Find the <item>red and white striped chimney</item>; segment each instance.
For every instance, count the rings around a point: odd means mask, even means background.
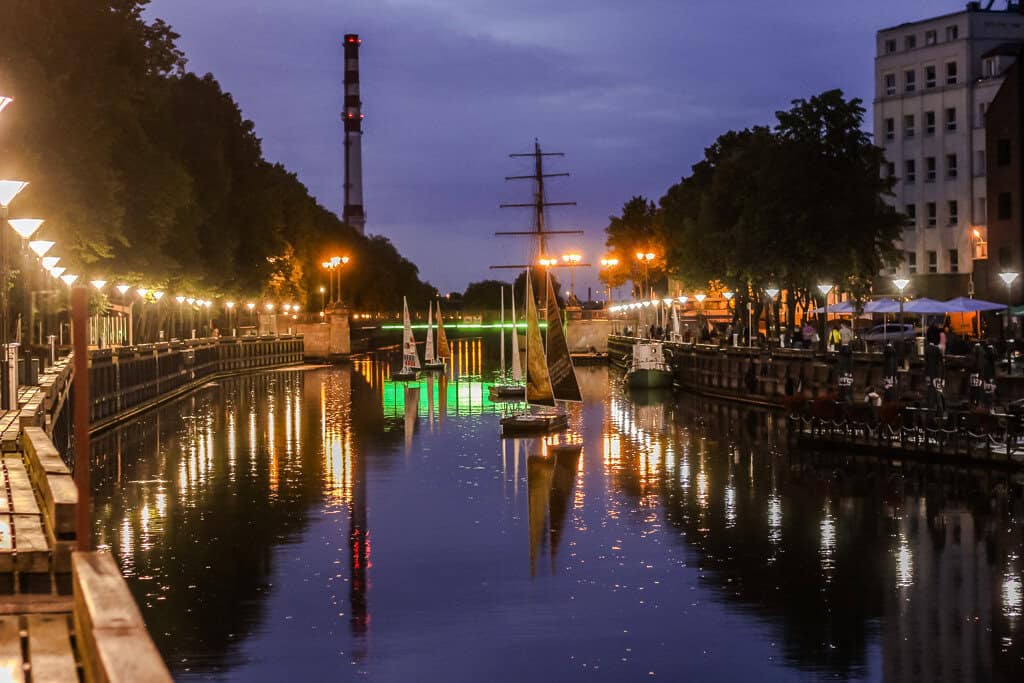
[[[344,39],[345,68],[344,73],[344,110],[342,114],[345,134],[344,146],[345,152],[345,171],[343,221],[354,228],[361,234],[365,234],[365,216],[362,191],[361,128],[362,118],[359,81],[359,48],[362,42],[357,34],[345,34]]]

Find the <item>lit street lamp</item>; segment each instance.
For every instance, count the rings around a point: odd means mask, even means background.
[[[646,291],[648,286],[649,266],[650,262],[654,260],[655,254],[651,252],[638,252],[635,255],[638,262],[642,265],[643,269],[641,292],[640,298],[646,297]]]
[[[35,241],[30,241],[28,245],[30,250],[34,252],[38,257],[42,258],[55,244],[55,242],[46,240],[33,240]]]
[[[0,337],[2,344],[2,364],[3,370],[2,387],[2,400],[0,400],[0,408],[7,410],[16,409],[17,400],[16,383],[10,375],[10,364],[8,358],[9,311],[8,292],[8,278],[9,268],[8,264],[7,233],[6,227],[9,215],[9,206],[12,200],[27,186],[28,182],[11,180],[0,180],[0,281],[3,285],[0,289],[0,300],[2,300],[2,317],[0,323],[2,330]],[[3,107],[10,103],[10,99],[4,98]]]
[[[817,286],[817,287],[823,298],[824,302],[824,328],[821,335],[822,343],[827,346],[828,324],[828,295],[834,286],[831,284],[824,283]]]
[[[574,285],[574,273],[575,269],[582,260],[581,254],[574,252],[562,254],[562,260],[570,267],[570,298],[576,299]]]
[[[600,260],[600,264],[602,268],[610,271],[619,265],[619,259],[612,257],[605,257]],[[609,307],[612,305],[611,271],[608,275],[607,294],[607,300]]]
[[[775,287],[769,287],[764,290],[768,298],[768,305],[766,311],[766,340],[771,339],[771,314],[775,298],[779,293],[779,289]]]
[[[1007,307],[1006,318],[1004,324],[1004,339],[1008,339],[1009,333],[1009,321],[1011,313],[1012,299],[1012,285],[1018,276],[1017,272],[1008,271],[1006,272],[1001,272],[999,276],[1007,286]]]

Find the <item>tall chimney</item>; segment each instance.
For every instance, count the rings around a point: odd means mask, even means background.
[[[354,228],[361,234],[365,234],[365,214],[363,206],[361,148],[362,118],[359,84],[359,48],[361,41],[358,34],[345,34],[344,39],[345,68],[344,73],[344,110],[342,114],[345,134],[344,146],[345,152],[345,171],[343,221]]]

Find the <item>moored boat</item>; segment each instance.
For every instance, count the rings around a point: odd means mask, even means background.
[[[631,362],[625,378],[628,387],[635,389],[650,389],[671,387],[673,382],[672,372],[665,360],[663,346],[660,342],[644,342],[633,345]]]
[[[444,370],[446,366],[444,359],[435,353],[433,334],[433,304],[428,304],[428,319],[423,367],[427,371]]]
[[[489,392],[491,400],[512,400],[521,401],[525,399],[525,386],[522,381],[522,372],[518,341],[517,320],[515,312],[514,284],[512,290],[512,370],[511,383],[506,376],[504,337],[505,339],[504,304],[504,289],[501,290],[501,306],[500,349],[501,367],[499,375],[499,381],[490,387]]]
[[[403,364],[401,370],[391,374],[391,379],[397,381],[413,381],[419,378],[420,363],[412,330],[410,317],[406,298],[403,296]]]

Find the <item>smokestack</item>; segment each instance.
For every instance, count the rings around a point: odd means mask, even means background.
[[[342,116],[344,127],[345,171],[343,221],[354,228],[361,234],[365,234],[365,215],[362,195],[361,128],[362,118],[359,84],[359,48],[362,42],[357,34],[345,34],[344,39],[345,68],[344,73],[344,109]]]

